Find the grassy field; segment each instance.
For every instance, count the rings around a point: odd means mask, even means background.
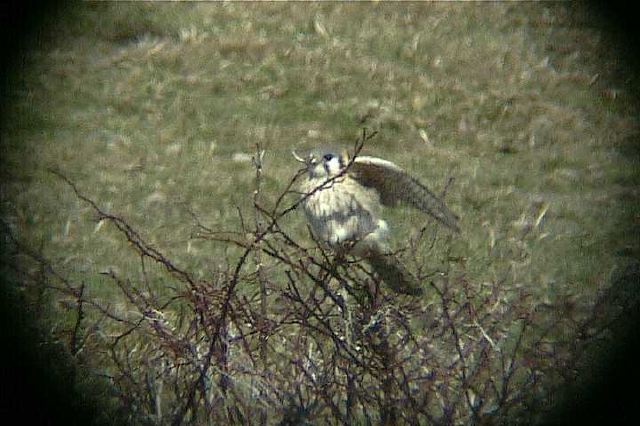
[[[35,46],[25,54],[23,68],[16,76],[12,101],[3,120],[3,219],[24,243],[39,249],[64,276],[86,283],[89,294],[114,303],[122,296],[101,272],[112,270],[123,276],[138,277],[140,261],[113,226],[95,220],[95,212],[48,170],[61,171],[104,210],[126,219],[144,238],[182,268],[205,280],[236,260],[239,250],[215,242],[193,238],[194,214],[205,226],[218,230],[239,230],[242,211],[251,220],[255,171],[251,159],[258,143],[265,149],[262,200],[270,206],[299,168],[289,153],[322,146],[350,149],[364,127],[380,133],[365,145],[364,153],[395,161],[437,192],[453,177],[446,199],[451,209],[460,215],[462,234],[449,240],[451,258],[464,259],[465,276],[474,283],[497,282],[507,275],[542,301],[561,293],[574,295],[578,308],[608,284],[610,277],[627,266],[638,255],[638,204],[636,83],[617,59],[606,30],[580,5],[555,3],[423,4],[215,4],[85,3],[63,15],[60,22],[44,30]],[[388,211],[398,244],[425,224],[424,216],[408,211]],[[300,212],[286,216],[281,225],[303,242],[309,243]],[[67,320],[66,315],[54,310],[50,319],[54,329]],[[156,284],[164,283],[159,270]]]

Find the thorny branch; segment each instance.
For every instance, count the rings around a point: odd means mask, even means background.
[[[574,362],[566,348],[576,349],[576,340],[558,338],[575,329],[582,345],[604,333],[586,331],[596,326],[601,310],[593,310],[593,316],[560,323],[549,321],[544,309],[550,302],[536,302],[534,294],[521,290],[508,272],[491,282],[474,283],[465,271],[464,259],[451,255],[446,240],[422,227],[397,252],[432,291],[420,299],[388,293],[361,262],[330,253],[316,241],[306,247],[282,223],[312,193],[300,194],[292,189],[304,171],[300,171],[287,183],[270,207],[264,206],[262,149],[256,146],[256,189],[253,195],[254,221],[247,212],[239,211],[242,223],[240,232],[216,231],[204,225],[194,213],[199,238],[236,247],[237,255],[230,255],[228,267],[216,270],[209,279],[198,279],[150,244],[125,219],[103,210],[69,178],[52,170],[102,220],[112,223],[140,259],[141,281],[108,270],[103,276],[120,296],[118,302],[98,298],[83,279],[79,285],[39,251],[30,249],[3,220],[2,231],[15,253],[40,268],[14,267],[24,287],[40,287],[68,305],[75,318],[66,335],[71,354],[91,353],[102,360],[105,369],[98,374],[108,379],[133,418],[159,424],[206,423],[245,423],[257,417],[262,424],[302,424],[306,422],[382,424],[454,424],[499,422],[523,409],[541,379],[550,385],[564,379],[560,370]],[[170,281],[165,289],[154,288],[153,274],[161,273],[146,267],[149,261],[162,267]],[[352,163],[374,133],[363,133],[354,144]],[[298,199],[286,205],[292,193]],[[441,195],[449,191],[450,179]],[[315,191],[332,184],[332,179]]]

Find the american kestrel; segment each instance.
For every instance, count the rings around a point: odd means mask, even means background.
[[[294,154],[297,160],[306,163],[307,177],[302,184],[303,207],[313,235],[319,242],[339,253],[347,252],[367,260],[379,277],[396,292],[405,294],[418,295],[422,293],[422,289],[411,274],[391,254],[388,244],[389,226],[380,216],[382,205],[394,206],[401,202],[425,212],[453,231],[459,232],[456,215],[450,211],[443,201],[422,184],[394,163],[383,159],[367,156],[357,156],[352,161],[346,152],[340,155],[330,152],[319,154],[310,154],[306,159]]]

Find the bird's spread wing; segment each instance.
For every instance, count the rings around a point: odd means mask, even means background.
[[[376,189],[380,195],[381,202],[385,205],[393,206],[402,201],[430,215],[446,226],[459,233],[459,228],[457,224],[458,218],[446,205],[443,201],[417,180],[409,175],[397,165],[389,161],[369,156],[357,156],[348,173],[362,185]]]

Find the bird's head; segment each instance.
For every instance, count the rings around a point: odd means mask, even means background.
[[[315,151],[310,153],[306,158],[302,158],[294,152],[291,152],[296,160],[305,164],[310,177],[313,178],[330,178],[339,174],[349,164],[349,154],[344,150],[342,154],[337,154],[334,152],[327,151],[323,152],[319,151]]]

